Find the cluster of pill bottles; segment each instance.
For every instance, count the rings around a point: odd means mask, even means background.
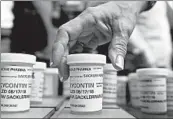
[[[173,94],[173,73],[167,69],[159,68],[150,68],[138,69],[136,73],[131,73],[127,76],[118,76],[115,68],[110,64],[106,64],[105,56],[97,54],[72,54],[67,57],[67,62],[69,66],[70,74],[69,81],[70,79],[70,105],[72,113],[82,113],[97,112],[101,111],[104,104],[116,104],[122,106],[128,106],[127,101],[127,85],[128,85],[130,93],[131,102],[131,106],[135,108],[140,109],[142,113],[157,114],[164,114],[168,112],[172,112],[173,108],[173,100],[172,102]]]
[[[143,69],[138,69],[136,73],[132,73],[128,75],[129,81],[129,86],[131,102],[131,106],[135,108],[138,108],[142,111],[140,112],[151,114],[166,114],[164,113],[172,114],[173,112],[173,72],[167,69],[161,68],[145,68]]]
[[[43,96],[54,97],[58,96],[58,82],[58,69],[56,68],[47,68],[46,64],[43,62],[36,62],[36,57],[33,55],[17,53],[1,53],[1,111],[6,112],[15,112],[26,111],[30,109],[30,106],[33,102],[34,104],[38,103],[38,104],[43,102]]]
[[[138,69],[136,73],[132,73],[127,76],[118,76],[115,68],[110,64],[106,64],[106,56],[97,54],[72,54],[67,57],[67,63],[69,66],[70,75],[68,81],[68,85],[63,87],[69,91],[67,94],[68,96],[70,92],[70,102],[71,112],[76,114],[83,113],[90,113],[101,112],[103,104],[108,104],[127,105],[126,92],[127,83],[128,81],[132,107],[136,108],[140,108],[141,112],[152,114],[164,114],[168,112],[171,114],[173,113],[173,72],[169,70],[160,68],[152,68]],[[30,109],[30,103],[42,103],[44,97],[58,97],[58,68],[46,68],[46,64],[42,62],[36,62],[36,57],[32,55],[15,53],[2,53],[1,56],[1,111],[6,111],[10,112],[19,111],[25,111]]]

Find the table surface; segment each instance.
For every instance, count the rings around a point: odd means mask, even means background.
[[[32,104],[31,105],[32,108],[54,108],[58,109],[62,104],[64,102],[66,98],[67,97],[57,97],[53,98],[44,98],[42,103]]]
[[[72,114],[70,110],[70,108],[65,108],[60,112],[62,113],[56,113],[50,118],[128,118],[135,119],[135,117],[134,117],[128,113],[121,109],[103,109],[101,113],[85,114],[87,115],[81,114],[83,115]]]
[[[66,100],[59,110],[60,111],[55,112],[55,114],[50,118],[136,118],[134,117],[133,116],[122,109],[119,108],[119,106],[113,105],[107,105],[105,106],[104,104],[103,109],[101,113],[95,113],[91,114],[81,115],[72,114],[70,110],[70,105],[69,100]]]
[[[21,112],[1,112],[1,118],[49,118],[55,113],[55,109],[53,108],[30,108],[30,109],[29,111]]]
[[[130,107],[122,107],[122,108],[135,117],[140,119],[141,117],[142,119],[144,118],[148,119],[146,118],[155,119],[159,119],[157,118],[164,119],[169,119],[167,118],[173,119],[173,111],[171,115],[167,113],[168,114],[149,114],[141,112],[140,109],[136,109],[132,107],[128,106]]]
[[[51,118],[49,117],[54,118],[152,118],[157,118],[164,119],[168,118],[173,119],[173,111],[171,115],[167,114],[159,115],[149,114],[143,113],[139,110],[141,109],[132,108],[131,106],[126,107],[122,106],[110,105],[103,105],[103,109],[101,113],[96,113],[83,115],[79,115],[73,114],[71,113],[69,100],[68,100],[64,97],[60,97],[56,98],[50,98],[44,99],[43,103],[42,104],[32,105],[32,107],[29,111],[21,112],[11,112],[13,113],[5,112],[1,112],[1,117],[4,118]]]

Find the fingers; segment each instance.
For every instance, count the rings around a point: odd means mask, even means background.
[[[62,58],[61,57],[61,61],[59,69],[60,73],[60,78],[61,76],[60,80],[63,81],[67,80],[69,76],[69,69],[68,71],[69,67],[67,64],[67,56],[69,53],[68,47],[67,49],[66,47],[65,52]]]
[[[133,29],[131,26],[127,26],[130,24],[123,24],[127,22],[127,20],[125,19],[120,19],[118,20],[114,20],[113,23],[113,36],[112,40],[110,44],[108,54],[109,52],[109,57],[114,67],[118,70],[123,70],[124,68],[124,60],[127,50],[127,45],[129,37],[129,35],[132,35],[130,34],[129,33],[129,29],[131,33]]]
[[[60,27],[57,33],[57,37],[55,42],[53,46],[52,56],[52,60],[53,62],[52,67],[58,67],[60,72],[60,75],[65,78],[63,79],[66,80],[68,73],[67,68],[66,59],[66,55],[67,57],[69,46],[68,48],[69,41],[74,42],[75,45],[76,40],[75,42],[76,37],[78,37],[81,32],[83,28],[82,27],[82,22],[84,21],[77,19],[79,18],[75,19],[67,23]],[[78,25],[75,25],[76,22],[78,22]]]
[[[63,56],[65,52],[65,50],[67,47],[67,45],[69,40],[69,36],[67,32],[67,30],[66,32],[63,28],[62,30],[58,30],[57,35],[57,39],[54,44],[53,47],[52,51],[52,55],[53,67],[58,67],[59,69],[59,64],[61,63],[61,59]]]
[[[59,30],[57,34],[57,38],[58,40],[54,43],[53,48],[52,55],[52,59],[53,63],[51,67],[58,67],[59,71],[60,79],[62,80],[66,80],[68,77],[68,72],[67,67],[68,67],[66,63],[67,62],[68,48],[67,43],[68,45],[69,38],[68,33],[64,30]]]
[[[97,47],[100,45],[106,44],[106,43],[110,42],[111,38],[111,32],[110,30],[102,21],[98,20],[94,28],[89,30],[89,31],[82,33],[80,37],[79,37],[77,42],[76,43],[70,51],[72,52],[70,53],[77,53],[86,52],[90,52],[94,51],[95,52]]]
[[[60,72],[60,74],[63,78],[65,81],[67,77],[68,78],[67,64],[66,57],[67,56],[69,47],[74,47],[72,46],[76,43],[77,39],[84,30],[92,26],[94,23],[94,21],[91,14],[90,16],[88,11],[86,14],[81,15],[70,21],[60,27],[57,33],[57,37],[55,42],[53,46],[52,56],[52,60],[53,62],[52,67],[58,67]],[[90,25],[92,25],[91,26],[87,26]]]
[[[119,70],[123,70],[124,68],[124,58],[126,54],[127,46],[127,40],[125,39],[121,36],[117,36],[113,38],[112,42],[111,42],[108,51],[109,49],[108,54],[109,52],[109,57],[112,63],[116,70],[117,68],[118,72]]]

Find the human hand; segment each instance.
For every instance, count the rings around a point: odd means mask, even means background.
[[[134,28],[136,22],[136,18],[139,12],[141,12],[145,4],[145,2],[138,1],[132,2],[122,2],[112,1],[95,7],[91,7],[87,9],[77,17],[74,19],[68,22],[60,27],[57,33],[57,38],[53,46],[52,57],[53,64],[52,67],[58,67],[61,75],[63,79],[64,80],[68,79],[69,74],[68,70],[67,61],[67,56],[69,53],[78,53],[82,52],[84,47],[90,48],[90,49],[94,50],[98,47],[96,46],[102,45],[106,43],[111,42],[109,48],[108,47],[109,57],[114,67],[118,70],[122,70],[124,67],[124,58],[126,54],[128,40]]]

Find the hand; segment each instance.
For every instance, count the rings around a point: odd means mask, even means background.
[[[85,10],[84,12],[74,19],[68,22],[60,27],[57,33],[57,38],[54,44],[53,48],[52,57],[53,63],[52,67],[58,67],[61,75],[63,79],[64,80],[68,79],[69,74],[68,70],[67,61],[67,55],[70,53],[82,52],[83,51],[83,47],[87,47],[94,50],[98,47],[96,46],[102,45],[106,43],[111,42],[108,50],[109,54],[109,58],[110,58],[113,65],[117,70],[119,70],[123,69],[124,65],[124,58],[126,54],[126,52],[128,40],[134,28],[136,22],[136,18],[139,12],[141,12],[145,4],[145,2],[138,1],[134,2],[118,2],[112,1],[95,7],[91,7]]]

